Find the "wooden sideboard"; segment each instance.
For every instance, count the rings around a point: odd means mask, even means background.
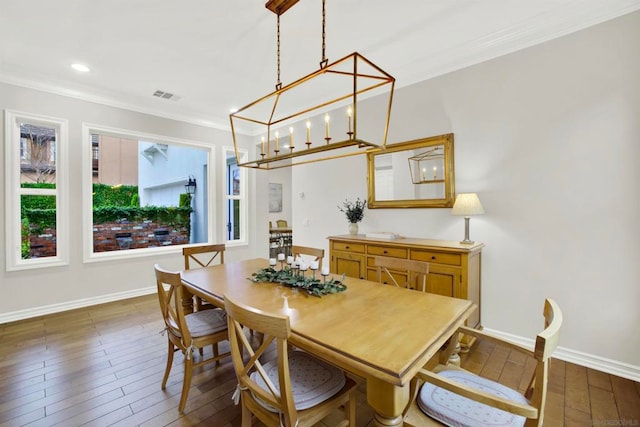
[[[330,269],[331,273],[377,281],[377,273],[374,264],[374,256],[381,256],[429,262],[429,274],[427,280],[427,292],[471,300],[479,307],[469,318],[467,324],[472,327],[480,327],[481,289],[481,254],[484,244],[478,243],[468,245],[453,241],[410,238],[401,238],[392,240],[367,238],[363,235],[342,235],[338,236],[330,236]],[[399,283],[405,283],[407,279],[407,271],[391,271]],[[408,284],[408,287],[413,288],[415,284]]]

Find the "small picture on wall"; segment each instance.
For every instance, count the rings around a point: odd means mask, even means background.
[[[278,183],[269,183],[269,213],[276,212],[282,212],[282,184]]]

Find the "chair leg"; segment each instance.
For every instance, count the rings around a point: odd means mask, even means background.
[[[349,400],[345,406],[345,415],[349,423],[349,427],[356,427],[355,421],[356,413],[356,399],[355,392],[353,389],[349,394]]]
[[[218,344],[217,342],[212,344],[213,357],[217,359],[219,356],[219,349]],[[220,365],[220,360],[216,360],[215,364],[216,366]]]
[[[241,403],[242,409],[242,419],[241,426],[244,427],[251,427],[252,425],[252,416],[253,416],[251,412],[246,406],[243,401],[243,403]]]
[[[183,385],[179,407],[179,413],[183,413],[185,407],[189,392],[192,374],[193,363],[192,359],[187,359],[185,354],[184,365],[184,374]]]
[[[167,362],[161,388],[163,391],[166,387],[166,384],[169,376],[173,361],[175,348],[174,347],[172,342],[168,339],[167,338],[168,346],[168,353]]]

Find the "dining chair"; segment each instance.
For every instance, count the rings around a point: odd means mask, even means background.
[[[404,421],[407,426],[429,426],[433,425],[464,426],[494,425],[507,426],[543,426],[548,380],[549,360],[558,343],[563,317],[560,309],[556,302],[546,298],[543,311],[545,329],[536,336],[534,351],[482,331],[467,327],[460,327],[457,332],[475,336],[483,340],[487,340],[525,354],[536,360],[536,367],[524,394],[496,382],[451,365],[438,365],[431,371],[422,369],[412,382],[413,399],[406,412]],[[440,357],[440,362],[446,360],[456,340],[452,339],[447,349]]]
[[[175,351],[179,349],[184,355],[184,374],[182,392],[179,405],[179,412],[183,413],[189,392],[193,368],[218,361],[225,357],[230,355],[230,351],[220,355],[218,347],[220,341],[228,340],[228,334],[226,314],[224,310],[220,309],[200,311],[185,315],[182,303],[182,296],[183,288],[179,272],[165,271],[157,263],[154,267],[157,284],[157,291],[161,310],[165,325],[165,332],[168,338],[168,357],[161,388],[165,389],[172,365]],[[212,346],[213,357],[205,358],[202,354],[202,349],[208,345]]]
[[[224,255],[226,247],[225,244],[209,244],[205,245],[183,247],[182,253],[184,258],[184,267],[186,271],[192,268],[199,268],[206,267],[217,264],[224,264]],[[197,296],[194,296],[194,305],[195,311],[216,307],[208,303]]]
[[[277,228],[288,228],[288,224],[286,220],[278,219],[280,220],[276,220]]]
[[[374,259],[374,265],[377,271],[377,280],[382,284],[391,284],[401,288],[417,289],[423,292],[427,291],[427,277],[429,273],[429,263],[420,261],[386,257],[375,256]],[[395,274],[391,270],[397,271],[402,273]],[[406,277],[404,274],[406,271]]]
[[[322,269],[322,261],[325,253],[324,249],[315,248],[296,245],[291,245],[291,253],[296,260],[300,256],[307,256],[312,257],[314,261],[318,261],[319,265],[318,269]]]
[[[228,315],[228,323],[232,360],[239,384],[234,395],[235,404],[242,403],[242,427],[250,427],[254,416],[267,426],[276,427],[312,426],[341,407],[344,417],[339,423],[332,417],[330,425],[337,426],[355,426],[355,382],[346,376],[344,372],[300,350],[289,351],[288,339],[291,335],[290,318],[285,315],[268,313],[242,304],[225,295],[225,305]],[[264,342],[254,351],[242,329],[242,324],[260,332],[264,335]],[[269,356],[264,353],[273,349],[275,344],[276,358],[265,362],[260,359]]]

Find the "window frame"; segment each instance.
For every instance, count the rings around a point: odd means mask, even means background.
[[[207,150],[207,212],[215,212],[214,205],[216,199],[215,170],[215,145],[208,143],[136,131],[89,123],[84,122],[82,126],[82,208],[83,216],[82,229],[83,251],[83,262],[88,263],[153,256],[160,254],[181,253],[182,248],[190,245],[174,245],[151,248],[128,249],[106,252],[93,252],[94,243],[93,238],[93,199],[92,195],[93,171],[92,164],[94,156],[91,135],[95,133],[116,137],[133,138],[147,142],[154,142],[160,144],[169,144]],[[215,218],[208,214],[207,241],[200,244],[216,242],[216,235]]]
[[[222,146],[222,163],[223,177],[225,184],[223,195],[223,201],[222,208],[223,214],[222,229],[221,231],[224,238],[225,245],[229,247],[248,245],[248,177],[248,173],[247,168],[239,167],[240,175],[240,195],[236,196],[227,194],[227,185],[229,178],[227,175],[227,158],[232,157],[236,158],[236,147]],[[227,228],[228,216],[227,204],[229,200],[240,200],[240,239],[229,240],[227,237]],[[244,149],[237,149],[240,156],[240,162],[245,162],[248,158],[248,151]]]
[[[69,141],[68,120],[49,116],[6,109],[5,114],[5,229],[6,237],[5,241],[6,271],[15,271],[69,265],[69,219],[68,194],[69,190],[68,175],[68,145]],[[56,156],[55,160],[56,170],[55,180],[57,188],[51,189],[21,188],[21,171],[20,164],[22,147],[20,135],[20,122],[44,126],[56,129]],[[20,208],[22,195],[40,195],[56,197],[56,256],[50,257],[22,259],[21,252],[21,221]]]

